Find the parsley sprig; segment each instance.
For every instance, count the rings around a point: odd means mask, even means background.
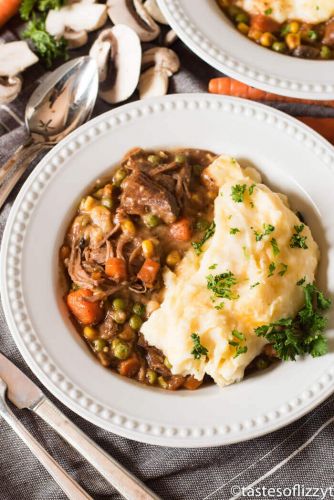
[[[191,352],[195,359],[199,359],[203,356],[207,357],[208,351],[208,349],[204,347],[201,343],[199,335],[195,333],[191,333],[191,338],[193,341],[194,346],[192,351]]]
[[[216,226],[214,220],[206,230],[202,238],[197,242],[192,242],[192,245],[195,251],[196,255],[200,255],[202,252],[202,248],[205,242],[209,239],[214,235]]]
[[[295,232],[292,236],[290,240],[290,247],[292,248],[296,248],[307,249],[308,247],[306,243],[307,236],[302,236],[301,234],[306,226],[303,224],[299,224],[301,225],[296,225],[294,226]]]
[[[261,326],[255,329],[255,334],[266,338],[273,346],[279,358],[285,360],[295,360],[297,355],[309,354],[313,357],[322,356],[328,352],[327,338],[323,334],[327,324],[327,320],[321,313],[329,308],[331,304],[331,300],[325,297],[323,293],[313,284],[308,284],[303,287],[305,299],[305,304],[294,319],[290,318],[283,318],[271,324]]]
[[[229,345],[236,348],[235,354],[234,354],[233,358],[235,358],[242,354],[246,353],[248,349],[246,345],[243,345],[243,343],[246,339],[244,334],[235,329],[232,332],[232,339],[228,341]]]
[[[257,231],[254,230],[255,238],[257,242],[262,240],[264,236],[271,234],[275,229],[275,226],[271,225],[273,224],[268,224],[264,223],[263,226],[263,232],[261,233]]]
[[[206,277],[208,290],[213,291],[213,298],[222,298],[230,300],[235,300],[240,296],[233,292],[232,288],[237,282],[235,275],[229,271],[224,273],[216,275],[211,274]]]
[[[240,185],[241,184],[237,184],[231,187],[231,196],[234,202],[239,203],[243,202],[244,200],[244,195],[246,191],[246,184]]]

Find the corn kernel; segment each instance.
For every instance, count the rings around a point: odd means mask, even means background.
[[[300,24],[296,21],[292,21],[288,26],[289,32],[293,34],[299,33],[298,32],[300,28]]]
[[[256,41],[259,41],[263,33],[263,32],[260,31],[253,28],[251,28],[248,33],[248,37]]]
[[[290,50],[296,49],[296,48],[300,46],[300,35],[296,34],[289,33],[285,38],[286,43],[288,46]]]
[[[91,341],[96,339],[98,335],[96,330],[93,328],[89,326],[86,326],[83,330],[84,335],[86,339]]]
[[[246,35],[250,34],[249,33],[250,29],[249,25],[248,25],[244,22],[239,22],[237,25],[237,30]]]
[[[135,235],[136,231],[136,229],[134,223],[129,219],[122,221],[121,225],[122,231],[131,235]]]
[[[94,207],[96,206],[97,202],[92,196],[87,196],[87,197],[82,199],[80,205],[80,211],[85,211],[85,212],[89,211]]]
[[[148,239],[147,240],[143,240],[142,244],[142,248],[143,254],[145,257],[146,258],[150,258],[153,256],[154,252],[154,245],[152,241]]]
[[[274,41],[275,41],[275,37],[270,32],[266,32],[261,36],[260,41],[261,45],[265,47],[271,47]]]
[[[168,255],[166,259],[168,266],[173,267],[177,265],[180,262],[181,258],[181,257],[178,251],[176,250],[172,250]]]
[[[112,198],[112,194],[113,188],[112,184],[108,183],[110,184],[106,184],[103,189],[103,195],[100,197],[105,198]]]

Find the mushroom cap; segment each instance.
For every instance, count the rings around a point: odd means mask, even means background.
[[[70,49],[75,49],[84,46],[88,41],[88,35],[87,31],[83,30],[79,31],[74,31],[67,28],[64,33],[64,38],[67,42],[67,48]]]
[[[139,82],[139,91],[140,99],[144,99],[150,97],[156,97],[165,95],[168,92],[169,76],[167,71],[163,69],[157,69],[153,67],[145,71],[141,76]]]
[[[141,41],[151,41],[158,37],[160,33],[160,28],[148,13],[140,0],[108,0],[107,4],[108,8],[108,14],[111,20],[115,25],[122,24],[126,25],[133,29],[138,35]]]
[[[154,65],[155,69],[161,69],[166,70],[169,76],[171,76],[179,70],[180,66],[180,61],[176,53],[172,50],[168,48],[164,47],[155,47],[148,50],[143,53],[142,64],[142,68],[149,67]]]
[[[30,49],[26,41],[16,41],[14,42],[0,44],[0,77],[5,76],[9,77],[14,76],[20,73],[30,66],[38,62],[38,57]]]
[[[56,37],[60,37],[64,35],[66,28],[78,32],[83,30],[88,31],[93,31],[103,26],[107,19],[107,10],[106,5],[84,2],[67,5],[57,10],[50,10],[46,18],[46,30],[52,35]]]
[[[137,86],[140,74],[141,62],[141,47],[139,38],[135,31],[128,26],[119,24],[110,29],[103,30],[99,35],[91,49],[90,54],[96,61],[99,67],[100,85],[99,96],[108,103],[116,103],[121,102],[129,98],[133,93]]]
[[[144,3],[144,7],[152,18],[159,23],[167,25],[169,24],[158,5],[156,0],[146,0]]]
[[[15,99],[21,91],[22,85],[22,81],[21,77],[17,76],[7,77],[0,77],[0,104],[4,104],[9,103]]]

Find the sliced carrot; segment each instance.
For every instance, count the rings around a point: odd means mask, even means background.
[[[156,281],[160,266],[159,262],[149,258],[147,258],[143,264],[140,270],[137,275],[137,276],[140,280],[144,282],[147,287],[150,288],[153,286],[155,281]]]
[[[334,107],[334,100],[321,101],[304,99],[293,98],[263,91],[255,88],[231,78],[227,77],[219,77],[210,80],[209,85],[209,92],[212,93],[231,96],[244,98],[252,100],[270,102],[283,102],[296,103],[321,105],[330,107]]]
[[[94,293],[88,289],[80,289],[71,292],[67,295],[67,299],[66,301],[69,308],[72,313],[82,324],[87,325],[93,324],[98,322],[102,318],[103,312],[102,305],[100,301],[92,302],[86,300],[87,297],[91,297]]]
[[[330,142],[334,145],[334,118],[313,117],[305,116],[298,116],[297,119],[304,123],[312,128]]]
[[[266,15],[260,14],[256,15],[251,18],[251,28],[263,32],[275,32],[279,30],[280,26],[275,20],[270,17]]]
[[[196,390],[202,383],[202,381],[196,379],[192,376],[191,376],[187,378],[183,385],[183,387],[189,390]]]
[[[191,228],[191,224],[190,220],[186,218],[183,218],[172,224],[170,228],[170,232],[173,238],[177,240],[184,241],[188,241],[191,239],[192,233]]]
[[[0,27],[2,26],[12,17],[18,12],[21,2],[21,0],[0,0]]]
[[[112,278],[117,281],[121,281],[126,279],[127,275],[126,265],[125,261],[121,258],[112,257],[106,261],[105,268],[105,273],[111,278]]]
[[[139,371],[140,367],[140,362],[136,356],[133,356],[119,363],[118,368],[118,372],[123,376],[130,377],[130,378],[134,376]]]

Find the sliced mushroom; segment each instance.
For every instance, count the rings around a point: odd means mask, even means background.
[[[38,61],[38,57],[31,51],[26,41],[16,41],[12,42],[0,44],[0,76],[7,77],[15,76],[17,75],[28,67],[34,64]]]
[[[141,47],[139,38],[135,31],[128,26],[119,24],[110,29],[103,30],[100,34],[90,50],[90,54],[96,61],[99,69],[100,87],[99,96],[108,103],[116,103],[121,102],[129,98],[133,93],[137,86],[140,74],[141,60]]]
[[[15,99],[21,91],[22,85],[22,79],[18,76],[11,77],[0,77],[0,104],[4,104],[9,103]]]
[[[107,4],[108,8],[108,14],[111,20],[115,25],[120,24],[126,25],[133,29],[138,35],[141,41],[151,41],[158,37],[160,33],[160,28],[148,13],[142,3],[142,0],[108,0]]]
[[[140,99],[164,95],[168,92],[168,78],[178,71],[180,66],[180,62],[178,57],[175,52],[170,49],[163,47],[155,47],[144,52],[142,60],[142,67],[144,70],[140,78],[139,85],[139,89]]]
[[[166,19],[158,5],[156,0],[147,0],[144,2],[144,6],[147,11],[154,20],[162,24],[168,25],[169,24]]]
[[[164,38],[164,45],[168,46],[168,47],[174,44],[178,38],[178,37],[175,31],[173,30],[169,30],[166,34]]]
[[[74,31],[69,29],[65,29],[64,35],[63,35],[65,40],[67,41],[67,48],[70,49],[75,49],[84,46],[88,41],[88,35],[87,31],[83,30],[79,31]]]
[[[104,25],[107,19],[107,9],[105,5],[92,3],[80,2],[65,6],[57,10],[49,10],[46,20],[46,29],[49,33],[57,38],[59,38],[64,35],[66,29],[78,32],[85,30],[89,32],[98,29]]]

